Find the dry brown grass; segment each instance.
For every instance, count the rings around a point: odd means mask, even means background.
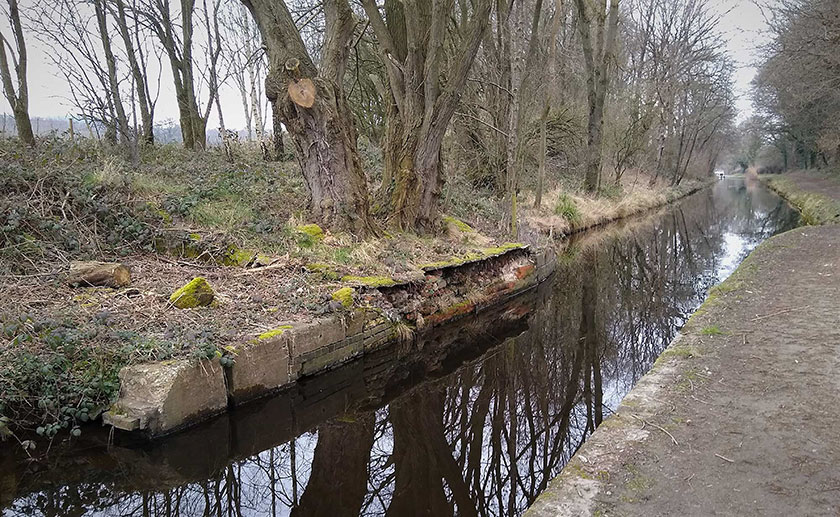
[[[555,235],[566,235],[628,217],[663,205],[694,190],[704,182],[697,180],[685,180],[679,187],[671,187],[663,180],[650,187],[648,178],[640,173],[630,181],[625,182],[621,188],[611,188],[609,192],[600,195],[583,193],[579,191],[571,191],[562,185],[544,194],[544,201],[540,209],[534,209],[532,199],[523,200],[522,218],[527,224],[543,233]],[[564,196],[572,200],[576,209],[576,217],[570,218],[557,213],[555,209],[557,202]]]

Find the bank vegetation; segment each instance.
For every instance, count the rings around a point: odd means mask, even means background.
[[[522,1],[349,1],[179,0],[66,0],[19,5],[16,0],[3,0],[9,35],[0,46],[0,75],[17,131],[0,142],[0,270],[3,286],[0,391],[1,430],[23,427],[51,436],[96,417],[118,392],[117,372],[124,364],[177,357],[215,358],[228,344],[293,320],[339,310],[330,294],[345,287],[364,288],[417,277],[423,264],[475,254],[508,241],[535,243],[656,206],[696,188],[721,166],[734,130],[733,65],[724,50],[718,14],[700,0]],[[31,125],[27,48],[34,38],[49,49],[55,67],[68,84],[74,111],[65,131],[39,135]],[[122,261],[132,269],[133,285],[125,289],[70,288],[62,275],[77,260]],[[197,276],[216,287],[218,306],[184,311],[167,304],[171,293]],[[178,124],[168,125],[157,104],[163,95],[175,95]],[[218,92],[227,86],[239,92],[242,106],[223,105]],[[224,124],[234,110],[244,113],[247,126],[237,133]],[[161,142],[175,130],[177,143]]]

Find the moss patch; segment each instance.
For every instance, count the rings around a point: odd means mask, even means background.
[[[353,303],[353,296],[356,291],[352,288],[348,287],[344,287],[332,293],[332,299],[340,302],[345,309],[352,307]]]
[[[475,232],[473,228],[464,222],[456,218],[449,216],[443,216],[443,221],[448,225],[454,228],[463,233],[468,233]]]
[[[257,254],[254,250],[242,249],[230,245],[226,255],[222,261],[224,265],[240,267],[244,267],[251,263]]]
[[[211,305],[214,299],[214,291],[207,281],[202,277],[196,277],[188,283],[174,292],[170,297],[169,302],[176,307],[183,309]]]
[[[810,225],[836,224],[840,222],[840,202],[825,195],[807,192],[799,188],[790,178],[779,177],[767,180],[767,185],[781,196],[786,199],[800,211],[804,223]]]
[[[388,277],[370,276],[365,277],[355,276],[345,276],[341,278],[341,282],[351,283],[371,288],[386,287],[397,285],[397,282],[393,279]]]
[[[301,225],[295,228],[298,232],[303,233],[313,238],[313,239],[320,240],[324,238],[324,233],[322,229],[319,225],[313,223],[311,224]]]
[[[705,327],[701,330],[701,335],[714,336],[723,335],[726,333],[716,325],[713,325]]]
[[[329,280],[339,280],[340,276],[332,267],[327,264],[321,263],[311,263],[304,266],[308,271],[314,273],[320,273],[324,279]]]
[[[436,262],[421,264],[417,267],[426,271],[462,265],[467,263],[485,259],[502,255],[512,250],[527,248],[527,245],[519,243],[505,243],[496,247],[486,248],[476,252],[473,252],[446,260]]]
[[[293,327],[290,325],[284,325],[268,331],[263,333],[258,336],[258,340],[267,340],[272,338],[283,334],[287,330]]]

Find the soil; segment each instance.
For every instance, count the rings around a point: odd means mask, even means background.
[[[625,399],[616,415],[605,421],[527,514],[531,516],[564,515],[641,516],[679,515],[838,515],[840,500],[840,444],[836,438],[840,420],[837,405],[840,364],[840,227],[803,227],[768,240],[755,251],[729,280],[716,290],[650,372]]]

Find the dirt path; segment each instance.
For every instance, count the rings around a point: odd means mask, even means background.
[[[840,507],[840,413],[837,406],[840,389],[840,227],[802,227],[769,240],[759,247],[724,285],[718,287],[686,327],[683,337],[674,343],[622,403],[617,415],[607,419],[526,515],[531,517],[555,515],[647,516],[662,515],[837,515]]]
[[[816,194],[821,194],[836,200],[840,200],[840,178],[834,176],[822,175],[810,172],[802,171],[798,171],[784,175],[788,178],[800,189],[809,193]]]
[[[760,176],[760,179],[771,189],[797,207],[801,214],[805,223],[814,225],[825,224],[840,224],[840,176],[827,174],[816,171],[798,171],[779,175]]]

